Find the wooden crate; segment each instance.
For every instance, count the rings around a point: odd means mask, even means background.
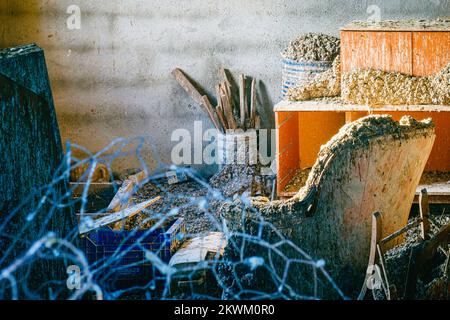
[[[416,76],[425,76],[432,75],[440,71],[450,60],[450,22],[446,31],[441,28],[406,28],[402,29],[362,28],[354,24],[350,24],[340,30],[341,43],[341,64],[343,72],[348,72],[355,69],[366,69],[368,68],[399,72]]]

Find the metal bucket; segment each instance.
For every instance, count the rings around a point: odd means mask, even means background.
[[[218,134],[217,141],[218,144],[217,149],[219,162],[219,166],[222,167],[226,164],[238,164],[249,165],[256,164],[258,159],[257,140],[257,134],[256,130],[248,130],[244,132],[240,131],[232,132],[228,132],[225,134]]]
[[[284,99],[288,89],[291,87],[296,87],[304,84],[312,80],[316,75],[325,71],[332,67],[332,61],[321,61],[299,62],[293,60],[287,59],[282,60],[283,65],[282,72],[282,90],[281,88],[282,98]]]

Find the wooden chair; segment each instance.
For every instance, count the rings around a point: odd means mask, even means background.
[[[415,191],[418,184],[435,139],[434,124],[429,120],[418,122],[410,117],[404,117],[400,122],[396,122],[389,116],[367,116],[344,126],[321,150],[304,187],[292,198],[288,200],[270,201],[265,198],[253,198],[252,205],[263,218],[280,230],[296,244],[315,259],[323,259],[327,262],[325,267],[336,283],[349,298],[358,298],[365,276],[371,248],[372,218],[374,212],[383,212],[383,223],[379,225],[378,237],[382,239],[406,226]],[[241,217],[242,207],[236,205],[228,207],[226,216],[230,219]],[[305,279],[296,279],[296,272],[292,271],[292,281],[297,282],[296,287],[300,292],[304,287]],[[383,244],[386,250],[403,240],[401,236]],[[323,288],[318,296],[334,298],[329,288]],[[238,222],[234,227],[240,227]]]

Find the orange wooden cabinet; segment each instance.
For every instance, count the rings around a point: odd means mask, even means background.
[[[341,66],[343,72],[348,72],[354,69],[367,69],[369,68],[395,72],[399,72],[416,76],[427,76],[432,75],[440,71],[450,60],[450,22],[446,31],[442,28],[437,29],[429,28],[427,29],[415,28],[399,30],[368,29],[360,28],[351,24],[341,29],[340,35],[341,39]]]
[[[276,106],[277,150],[278,177],[277,191],[280,196],[289,196],[293,194],[284,192],[285,187],[293,177],[297,170],[312,167],[316,159],[321,146],[334,136],[344,124],[358,119],[369,114],[391,114],[395,120],[399,120],[403,115],[410,115],[416,119],[420,120],[431,117],[436,125],[436,139],[425,169],[427,171],[450,171],[450,136],[448,132],[450,124],[450,106],[390,106],[369,110],[363,106],[327,104],[314,102],[291,102],[283,101]]]

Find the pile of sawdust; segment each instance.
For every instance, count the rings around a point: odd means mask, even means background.
[[[450,63],[434,77],[415,77],[400,73],[369,69],[365,70],[355,70],[348,73],[344,73],[342,77],[342,97],[347,101],[351,103],[367,105],[397,105],[444,104],[450,104]]]
[[[293,60],[298,62],[315,61],[333,61],[340,52],[340,40],[335,37],[323,34],[308,33],[308,34],[303,35],[290,42],[289,46],[282,52],[282,58]]]
[[[340,95],[341,91],[341,82],[340,59],[339,54],[334,61],[331,68],[328,70],[315,76],[314,79],[304,85],[289,88],[287,92],[287,96],[288,100],[293,101],[302,101],[309,100],[317,98],[326,97],[335,97]]]
[[[270,189],[271,186],[270,179],[266,176],[261,175],[259,165],[248,165],[231,164],[227,165],[210,179],[211,186],[217,189],[226,197],[232,197],[237,194],[240,195],[245,193],[249,196],[259,194],[270,194],[271,190]]]
[[[301,189],[300,188],[304,186],[308,178],[311,168],[307,168],[307,169],[300,170],[302,169],[297,170],[297,171],[289,182],[285,187],[283,191],[286,192],[297,192]]]

